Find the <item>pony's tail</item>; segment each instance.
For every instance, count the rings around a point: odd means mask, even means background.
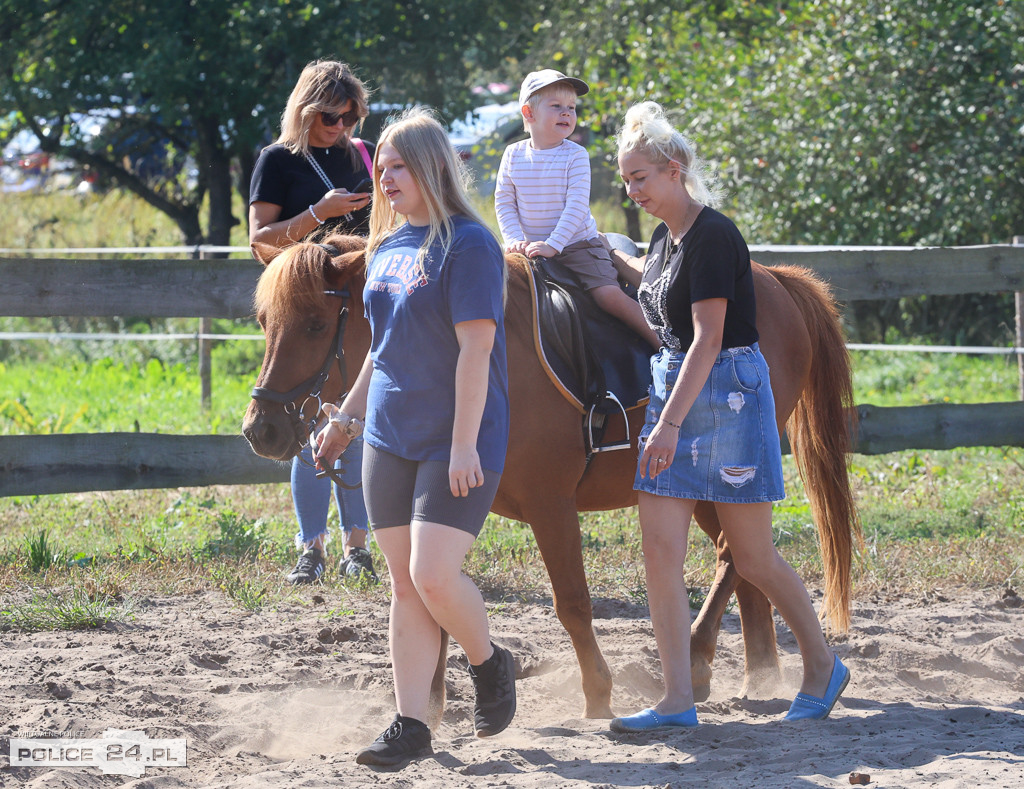
[[[838,309],[828,286],[810,270],[796,266],[772,267],[771,272],[792,296],[804,318],[812,343],[812,361],[808,382],[787,423],[787,432],[818,530],[825,574],[825,593],[820,617],[833,631],[844,632],[849,629],[852,586],[851,568],[854,549],[862,545],[860,524],[849,481],[848,456],[854,447],[857,417],[853,399],[852,369],[841,328]]]

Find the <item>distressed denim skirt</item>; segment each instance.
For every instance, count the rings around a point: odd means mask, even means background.
[[[635,490],[669,497],[731,503],[751,503],[781,500],[785,497],[779,437],[767,363],[756,344],[727,349],[719,355],[699,396],[682,423],[673,463],[653,479],[641,475],[639,464],[634,483]],[[677,381],[685,353],[662,349],[651,360],[653,378],[645,424],[639,437],[641,452]]]

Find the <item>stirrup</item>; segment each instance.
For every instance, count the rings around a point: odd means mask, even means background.
[[[591,406],[587,416],[587,444],[588,454],[628,449],[631,445],[628,420],[626,410],[621,402],[613,392],[606,391],[604,398]],[[594,428],[595,410],[598,404],[610,400],[617,406],[623,417],[626,434],[625,441],[609,444],[595,445],[594,438]],[[599,430],[603,423],[605,414],[598,414],[600,423]]]

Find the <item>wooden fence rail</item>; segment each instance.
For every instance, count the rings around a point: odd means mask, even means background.
[[[251,315],[251,295],[261,267],[251,260],[93,260],[0,258],[0,316],[96,316],[133,315],[157,317],[202,317],[235,318]],[[793,264],[809,267],[829,282],[840,302],[922,295],[1013,292],[1024,290],[1024,247],[1003,244],[973,247],[929,248],[753,247],[753,258],[766,265]]]
[[[249,260],[52,260],[0,258],[0,316],[117,316],[240,318],[251,314],[251,295],[261,267]],[[0,496],[104,490],[279,482],[288,480],[288,466],[256,457],[241,436],[226,436],[109,433],[38,436],[0,436]],[[828,281],[841,301],[927,295],[1024,291],[1024,246],[994,245],[954,248],[753,247],[754,258],[770,266],[788,262],[812,268]],[[868,455],[907,449],[942,449],[973,446],[1024,446],[1024,402],[978,404],[945,404],[892,408],[858,405],[860,424],[857,451]]]
[[[99,434],[61,434],[49,436],[0,436],[0,496],[28,495],[94,491],[288,482],[291,465],[264,459],[254,454],[242,436],[129,433],[107,433]],[[903,449],[945,449],[975,446],[1024,446],[1024,402],[961,405],[943,404],[909,407],[882,408],[870,405],[858,406],[859,425],[857,453],[880,454]]]

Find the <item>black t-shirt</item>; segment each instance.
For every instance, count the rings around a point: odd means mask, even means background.
[[[758,340],[753,279],[749,251],[743,237],[732,221],[710,207],[704,207],[677,247],[671,249],[671,236],[664,222],[657,227],[651,238],[639,293],[639,300],[647,321],[666,347],[672,350],[688,350],[694,339],[691,305],[696,302],[712,298],[728,299],[721,348],[749,346]]]
[[[305,157],[291,152],[284,145],[272,144],[262,151],[253,170],[250,187],[250,202],[264,202],[281,206],[282,210],[279,220],[289,219],[307,210],[309,205],[317,203],[329,189]],[[359,152],[353,145],[350,149],[310,147],[310,151],[335,188],[351,189],[369,175]],[[348,222],[345,216],[327,219],[324,226],[346,233],[367,235],[370,210],[368,206],[352,214],[352,221]],[[371,160],[374,154],[374,144],[364,141]]]

